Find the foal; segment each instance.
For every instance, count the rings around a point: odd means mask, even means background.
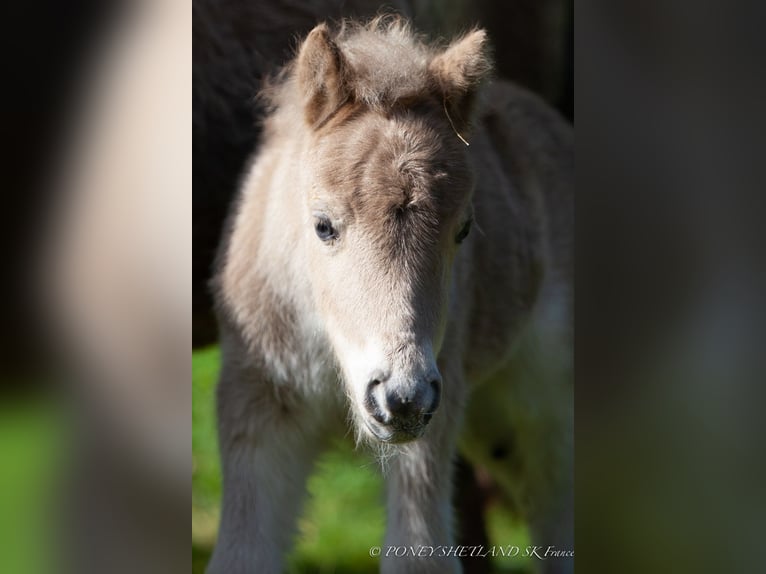
[[[292,537],[311,463],[330,439],[352,425],[359,442],[373,444],[386,461],[387,517],[386,545],[441,546],[453,544],[452,461],[461,440],[466,456],[494,471],[531,525],[536,544],[571,550],[571,336],[572,134],[559,118],[534,97],[502,82],[482,91],[478,88],[490,69],[485,33],[477,29],[445,47],[426,45],[400,20],[379,18],[366,25],[346,23],[335,33],[322,23],[307,36],[296,58],[265,93],[273,109],[266,122],[263,141],[245,179],[228,238],[221,249],[215,285],[224,361],[218,391],[218,420],[224,479],[221,528],[208,573],[279,573]],[[382,557],[382,572],[442,573],[461,572],[456,554],[438,550],[430,557]],[[551,559],[540,563],[551,571],[572,571],[572,560]]]

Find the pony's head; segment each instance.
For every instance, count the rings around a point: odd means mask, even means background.
[[[303,154],[304,222],[308,253],[308,275],[316,305],[342,371],[355,418],[362,433],[385,442],[403,442],[420,437],[439,404],[443,385],[436,359],[444,339],[453,259],[471,227],[473,179],[465,143],[473,100],[480,82],[489,70],[485,32],[476,29],[445,47],[427,46],[400,20],[378,19],[367,25],[345,25],[334,34],[324,23],[313,29],[301,46],[289,80],[297,91],[310,143]]]

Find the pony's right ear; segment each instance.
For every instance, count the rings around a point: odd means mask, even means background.
[[[297,80],[303,94],[305,118],[311,127],[317,127],[326,121],[348,98],[348,91],[344,81],[344,61],[341,52],[331,38],[326,24],[322,23],[314,28],[309,34],[300,49],[297,61]]]

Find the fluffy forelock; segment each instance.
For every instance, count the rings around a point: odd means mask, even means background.
[[[347,65],[347,84],[357,100],[373,108],[389,105],[401,100],[416,98],[432,92],[433,79],[427,67],[434,53],[434,48],[425,44],[423,37],[415,33],[405,20],[391,16],[380,16],[366,23],[343,22],[335,38],[336,43]]]

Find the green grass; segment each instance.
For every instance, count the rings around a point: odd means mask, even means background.
[[[192,360],[193,386],[192,421],[192,452],[193,458],[192,507],[201,511],[214,511],[217,504],[221,486],[214,411],[215,407],[215,386],[218,373],[220,359],[217,347],[193,353]]]
[[[50,519],[54,503],[54,488],[59,475],[62,452],[66,433],[61,415],[49,402],[36,400],[3,404],[0,410],[0,464],[0,571],[21,574],[30,574],[52,571]]]
[[[371,574],[378,571],[378,561],[369,556],[369,547],[382,544],[385,524],[382,480],[375,465],[369,457],[355,450],[346,442],[340,441],[318,461],[316,470],[308,482],[309,497],[299,524],[299,534],[294,548],[287,561],[289,574],[319,573],[352,574]],[[220,358],[217,347],[193,353],[193,409],[192,546],[193,573],[202,573],[214,542],[219,512],[220,474],[215,431],[214,406],[214,391]],[[499,545],[525,546],[530,543],[525,527],[517,522],[500,506],[495,505],[487,512],[487,524],[492,542]],[[530,559],[517,558],[496,558],[493,563],[496,572],[520,572],[529,569]]]

